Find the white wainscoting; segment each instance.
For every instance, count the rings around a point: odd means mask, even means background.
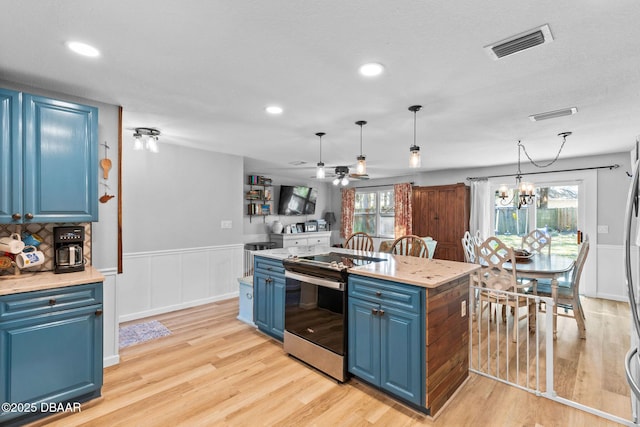
[[[106,367],[119,363],[119,323],[117,297],[117,269],[113,268],[107,269],[99,269],[100,273],[105,277],[103,284],[103,360],[103,366]]]
[[[123,258],[123,274],[118,277],[118,301],[119,323],[239,296],[237,278],[242,276],[243,244],[218,246],[135,253],[124,253]]]
[[[597,291],[596,296],[599,298],[623,301],[627,301],[627,293],[624,266],[624,246],[620,245],[598,245]],[[632,272],[634,279],[638,280],[639,265],[640,261],[638,247],[631,246]]]

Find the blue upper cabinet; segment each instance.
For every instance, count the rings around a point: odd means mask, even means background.
[[[89,222],[98,220],[98,108],[33,95],[23,94],[23,156],[24,160],[23,183],[23,211],[22,222]]]
[[[0,223],[13,223],[12,215],[17,212],[22,212],[22,197],[21,192],[13,190],[22,188],[22,171],[21,116],[21,96],[19,92],[0,89]]]

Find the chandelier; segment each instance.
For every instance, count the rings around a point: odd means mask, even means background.
[[[498,190],[498,196],[501,200],[500,203],[504,206],[512,204],[517,192],[517,210],[524,206],[530,205],[535,202],[535,184],[522,180],[521,163],[521,152],[524,152],[530,163],[539,168],[545,168],[551,165],[557,161],[562,150],[566,142],[566,137],[570,136],[573,132],[563,132],[558,134],[563,140],[558,152],[553,160],[546,164],[542,165],[534,161],[527,152],[525,147],[519,139],[517,144],[518,148],[518,154],[517,173],[515,177],[516,181],[516,186],[513,192],[513,197],[509,198],[509,186],[506,184],[501,184]]]

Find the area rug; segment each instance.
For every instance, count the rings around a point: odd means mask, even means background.
[[[119,347],[123,348],[165,336],[170,335],[171,331],[158,321],[154,320],[147,322],[140,323],[124,326],[119,329]]]

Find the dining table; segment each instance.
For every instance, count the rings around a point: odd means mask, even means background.
[[[526,257],[516,261],[516,277],[524,279],[549,279],[551,284],[552,298],[554,302],[553,309],[553,335],[554,341],[557,337],[557,308],[558,286],[558,278],[565,275],[567,272],[571,271],[575,263],[575,258],[570,256],[556,254],[540,253],[533,253],[530,257]],[[513,266],[511,263],[504,263],[504,269],[512,270]]]

